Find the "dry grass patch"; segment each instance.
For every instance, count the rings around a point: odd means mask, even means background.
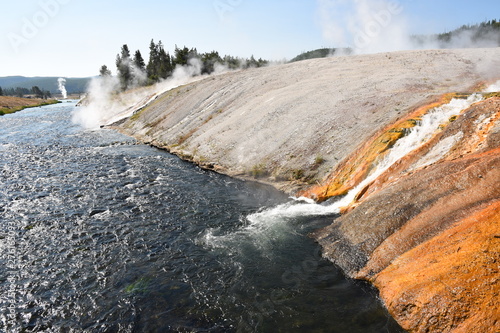
[[[35,107],[52,104],[58,103],[58,100],[52,100],[36,99],[24,98],[9,96],[0,96],[0,115],[12,113],[31,107]]]

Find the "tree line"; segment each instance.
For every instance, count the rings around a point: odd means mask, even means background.
[[[438,40],[446,43],[451,41],[454,36],[458,36],[465,32],[471,32],[471,40],[474,42],[492,38],[493,36],[500,45],[500,22],[496,20],[489,20],[491,21],[486,21],[479,24],[469,25],[464,25],[459,28],[447,33],[438,34],[437,37]]]
[[[413,42],[419,46],[423,46],[430,42],[433,43],[437,43],[437,47],[442,48],[465,47],[497,46],[500,46],[500,21],[494,20],[489,20],[478,24],[468,25],[463,25],[458,28],[448,32],[438,34],[426,35],[417,35],[411,36]]]
[[[52,96],[50,91],[41,89],[37,86],[33,86],[31,89],[19,87],[2,89],[2,87],[0,87],[0,96],[13,96],[22,98],[26,96],[27,95],[31,96],[35,96],[37,98],[44,99],[51,98]]]
[[[161,40],[157,43],[151,40],[149,48],[149,57],[147,65],[139,49],[132,55],[127,44],[122,45],[120,52],[117,55],[115,63],[121,90],[125,90],[132,87],[139,86],[151,85],[172,76],[176,66],[186,66],[192,64],[194,60],[200,64],[200,74],[212,74],[216,69],[217,64],[224,66],[229,69],[244,69],[252,67],[261,67],[267,65],[268,61],[260,58],[256,60],[253,55],[248,59],[230,56],[226,55],[222,58],[217,51],[213,51],[205,53],[199,53],[196,48],[189,48],[185,46],[181,49],[175,45],[174,53],[171,55],[164,47]],[[104,77],[111,76],[111,71],[106,65],[102,65],[99,71],[99,76]]]

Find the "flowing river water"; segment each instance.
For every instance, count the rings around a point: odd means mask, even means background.
[[[142,144],[110,130],[85,130],[70,121],[76,105],[71,101],[60,104],[26,110],[0,118],[0,332],[402,332],[382,305],[375,290],[367,284],[345,278],[338,268],[321,258],[321,249],[307,236],[309,232],[331,223],[334,215],[285,215],[265,209],[285,204],[302,205],[269,187],[239,181],[200,169],[165,152]]]

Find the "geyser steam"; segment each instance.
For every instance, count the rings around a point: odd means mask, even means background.
[[[58,81],[58,89],[61,93],[64,99],[68,98],[67,97],[67,92],[65,87],[66,79],[62,78],[59,78]]]
[[[189,60],[188,65],[176,67],[171,77],[152,86],[143,87],[137,86],[141,80],[145,80],[146,74],[141,72],[138,68],[132,67],[131,72],[133,75],[132,85],[128,88],[134,88],[124,92],[120,92],[120,81],[118,77],[112,76],[97,77],[92,79],[89,85],[86,97],[82,107],[77,109],[73,116],[73,121],[89,129],[97,128],[131,116],[133,112],[145,106],[160,94],[181,85],[202,79],[201,72],[202,65],[199,59],[194,58]]]
[[[359,0],[355,1],[337,0],[318,0],[320,20],[324,38],[335,45],[341,47],[350,47],[355,54],[362,54],[393,51],[413,48],[411,45],[403,6],[401,4],[387,0]]]
[[[410,21],[405,12],[407,10],[402,1],[384,0],[318,0],[318,13],[324,39],[336,47],[343,47],[350,48],[353,54],[369,54],[405,50],[447,48],[492,47],[498,47],[498,35],[493,31],[482,31],[480,39],[472,29],[454,33],[448,41],[439,40],[438,35],[420,36],[411,36],[409,26]]]

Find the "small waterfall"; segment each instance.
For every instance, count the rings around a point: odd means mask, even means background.
[[[317,204],[313,200],[306,198],[294,198],[294,201],[273,207],[257,213],[246,216],[251,225],[257,225],[271,223],[275,223],[291,217],[304,216],[315,216],[339,214],[342,207],[347,207],[364,187],[373,181],[392,166],[396,162],[411,152],[420,147],[431,139],[441,125],[449,121],[450,117],[458,115],[473,104],[482,100],[484,98],[479,94],[474,94],[465,99],[452,99],[449,103],[433,109],[425,115],[422,118],[416,126],[410,129],[407,135],[398,140],[385,156],[378,161],[376,166],[370,174],[359,184],[340,199],[330,204]]]

